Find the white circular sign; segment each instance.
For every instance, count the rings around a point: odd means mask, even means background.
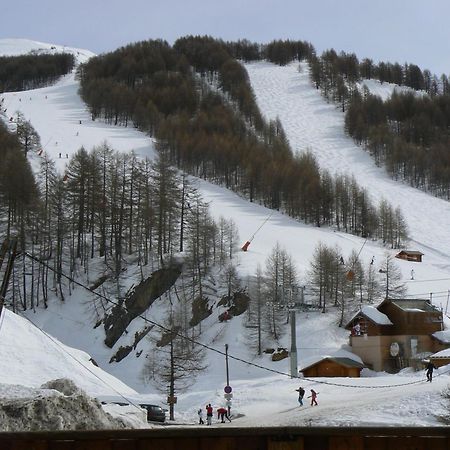
[[[393,342],[390,346],[390,352],[391,356],[395,357],[398,356],[400,349],[399,344],[397,342]]]

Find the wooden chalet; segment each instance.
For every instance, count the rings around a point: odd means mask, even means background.
[[[422,258],[423,254],[419,251],[402,250],[396,255],[394,256],[397,258],[409,261],[418,262],[422,262]]]
[[[350,320],[345,328],[351,331],[350,343],[353,353],[359,356],[366,365],[376,371],[396,372],[405,367],[411,366],[417,368],[422,367],[421,359],[435,351],[436,345],[433,334],[443,329],[442,313],[426,300],[420,299],[385,299],[378,307],[368,306],[363,306],[359,312]]]
[[[350,358],[334,356],[325,356],[320,360],[301,369],[300,370],[304,377],[360,377],[361,370],[365,367],[362,363]]]

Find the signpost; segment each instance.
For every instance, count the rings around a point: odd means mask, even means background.
[[[226,385],[224,388],[224,392],[225,392],[224,396],[227,401],[226,404],[227,402],[228,415],[231,416],[231,401],[230,401],[233,395],[232,392],[232,388],[229,383],[229,378],[228,357],[228,344],[225,344],[226,367]]]

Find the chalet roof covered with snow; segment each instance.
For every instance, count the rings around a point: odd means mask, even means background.
[[[450,358],[450,347],[449,349],[445,349],[438,352],[430,356],[433,358]]]
[[[391,302],[391,303],[405,311],[412,312],[438,312],[438,309],[431,304],[427,299],[387,299],[383,303],[387,302]]]
[[[450,344],[450,330],[444,330],[442,331],[438,331],[432,334],[432,337],[436,339],[440,342],[444,344]]]
[[[376,324],[381,325],[393,325],[389,318],[383,313],[379,311],[375,306],[365,305],[361,307],[360,311],[355,314],[349,322],[350,324],[357,316],[363,315]]]

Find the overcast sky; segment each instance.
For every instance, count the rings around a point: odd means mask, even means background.
[[[281,38],[310,41],[319,52],[328,48],[355,52],[359,58],[370,57],[376,61],[412,62],[439,75],[443,73],[450,74],[450,0],[221,0],[6,0],[1,8],[0,25],[0,38],[26,38],[44,42],[88,49],[97,53],[105,52],[135,41],[156,38],[162,38],[172,43],[178,37],[190,34],[202,35],[206,34],[228,40],[243,38],[262,43]]]

